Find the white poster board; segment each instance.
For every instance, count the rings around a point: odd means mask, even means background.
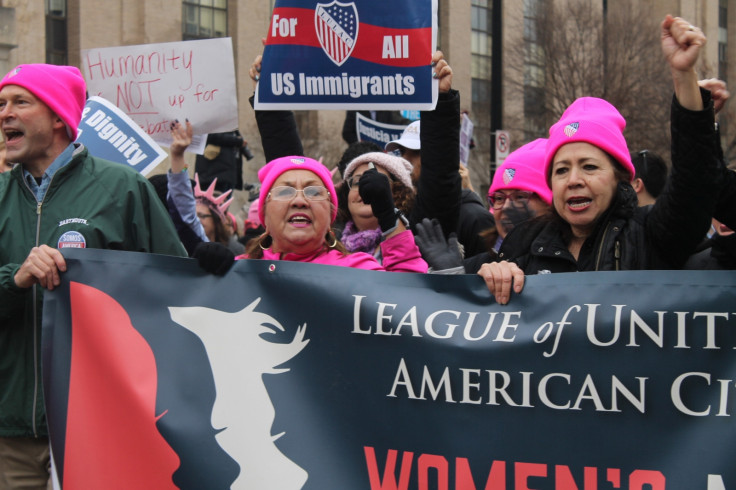
[[[82,51],[82,69],[85,75],[90,96],[100,96],[112,102],[129,116],[155,141],[166,146],[170,145],[170,123],[177,119],[183,123],[188,118],[192,123],[195,134],[231,131],[238,127],[238,114],[232,42],[229,37],[203,40],[89,49]]]

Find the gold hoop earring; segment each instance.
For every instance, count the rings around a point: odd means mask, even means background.
[[[330,229],[327,236],[329,242],[329,238],[333,239],[332,240],[332,244],[328,243],[328,248],[334,248],[337,244],[338,241],[334,232]]]
[[[266,247],[263,246],[263,243],[271,237],[266,232],[259,237],[258,242],[259,247],[264,251],[268,250],[271,247],[272,243],[272,239],[271,239],[271,243]]]

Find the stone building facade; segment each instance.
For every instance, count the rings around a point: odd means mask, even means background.
[[[248,97],[254,92],[248,72],[251,62],[262,49],[262,40],[267,32],[274,0],[0,0],[0,71],[4,73],[17,64],[28,62],[60,62],[80,66],[80,50],[89,48],[179,41],[195,37],[227,36],[232,38],[238,91],[240,130],[249,141],[256,158],[245,163],[245,181],[256,181],[256,171],[264,162]],[[511,148],[516,148],[534,136],[524,125],[526,111],[530,110],[528,82],[544,83],[544,67],[535,67],[524,75],[504,68],[514,53],[511,47],[529,41],[525,22],[541,0],[438,0],[439,45],[454,70],[453,86],[461,92],[461,104],[475,123],[475,148],[471,153],[471,176],[474,188],[485,195],[493,168],[492,100],[496,101],[496,125],[511,132]],[[667,12],[685,17],[703,29],[709,40],[702,69],[705,75],[724,78],[736,86],[736,6],[729,0],[631,0],[649,6],[651,16],[659,21]],[[346,146],[340,137],[344,111],[302,111],[296,113],[307,156],[322,157],[329,167],[335,164]],[[726,118],[724,141],[732,141],[736,132],[736,104],[731,102]],[[603,0],[554,0],[586,2],[596,12],[614,11],[618,2]],[[500,36],[492,37],[494,7],[500,15]],[[493,53],[500,53],[504,61],[494,69]],[[498,85],[492,84],[492,74],[496,74]],[[166,161],[159,170],[165,170]]]

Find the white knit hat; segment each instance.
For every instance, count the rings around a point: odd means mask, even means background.
[[[345,180],[349,180],[357,167],[362,164],[372,162],[375,166],[380,166],[408,188],[413,188],[411,177],[413,166],[406,159],[386,153],[378,152],[369,152],[361,155],[352,160],[346,167],[344,172]]]

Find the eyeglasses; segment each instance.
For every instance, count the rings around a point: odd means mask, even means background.
[[[534,194],[533,192],[523,191],[513,191],[508,194],[499,191],[492,194],[488,197],[489,205],[496,209],[502,209],[507,200],[509,200],[513,203],[524,204],[528,202]]]
[[[330,193],[325,186],[308,186],[302,189],[297,189],[290,186],[276,186],[271,189],[268,195],[272,200],[279,201],[289,201],[296,197],[297,193],[301,192],[306,199],[312,201],[319,201],[326,200],[330,197]]]
[[[354,175],[349,178],[345,182],[349,189],[357,188],[359,185],[359,181],[362,176],[362,174],[358,174],[360,175]]]

